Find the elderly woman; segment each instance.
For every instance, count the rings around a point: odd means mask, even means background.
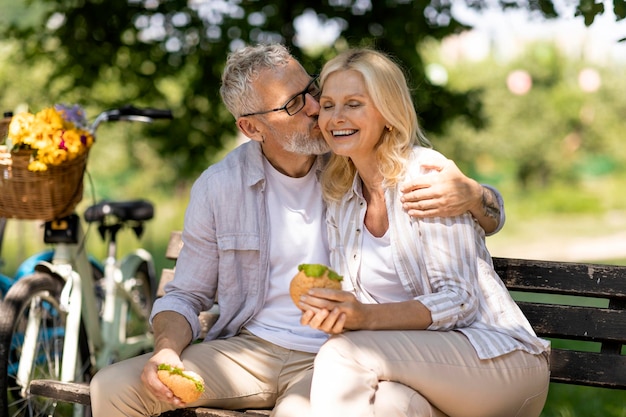
[[[363,417],[376,415],[375,400],[383,381],[392,381],[414,391],[409,401],[398,405],[397,416],[505,417],[538,417],[545,402],[549,385],[548,342],[537,336],[495,272],[485,243],[484,232],[469,213],[449,218],[411,219],[398,202],[401,185],[413,175],[429,171],[421,161],[440,155],[428,147],[420,130],[407,83],[401,68],[387,56],[374,50],[356,49],[344,52],[327,63],[322,70],[319,125],[333,154],[321,181],[324,197],[328,204],[327,218],[332,267],[344,276],[344,291],[325,289],[312,290],[301,299],[300,306],[304,311],[301,322],[333,335],[322,347],[315,360],[311,399],[314,415],[318,417]]]

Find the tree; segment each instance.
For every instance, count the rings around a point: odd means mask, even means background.
[[[233,119],[222,105],[219,96],[220,75],[227,52],[245,43],[276,41],[286,43],[311,73],[317,71],[328,57],[348,45],[370,45],[390,53],[404,64],[415,90],[415,102],[427,131],[440,133],[451,120],[463,118],[472,126],[479,127],[484,123],[479,92],[474,90],[461,93],[431,84],[424,75],[424,67],[419,50],[421,43],[430,39],[440,40],[448,35],[468,29],[452,15],[452,0],[417,1],[397,0],[374,1],[334,0],[315,2],[304,0],[243,1],[223,0],[32,0],[38,19],[24,23],[23,19],[8,22],[2,30],[4,37],[18,39],[21,44],[19,59],[34,63],[46,57],[55,63],[48,80],[64,91],[90,98],[90,104],[106,107],[129,103],[172,108],[177,119],[160,130],[150,132],[156,148],[183,177],[191,178],[213,161],[216,155],[231,142],[235,132]],[[332,45],[306,50],[299,42],[293,22],[305,13],[314,13],[321,24],[336,24],[340,29],[340,36]],[[498,4],[501,8],[523,7],[546,18],[555,18],[557,14],[553,1],[543,0],[514,1],[500,0]],[[590,25],[596,16],[604,12],[604,5],[594,0],[578,0],[578,12]],[[626,0],[613,0],[613,9],[618,19],[626,17]],[[466,0],[467,5],[480,10],[493,2],[486,0]],[[121,89],[111,90],[111,85],[120,85]]]

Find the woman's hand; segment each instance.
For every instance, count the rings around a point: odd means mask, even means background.
[[[300,323],[330,334],[339,334],[347,330],[420,330],[427,329],[432,323],[432,316],[430,310],[418,300],[411,300],[378,304],[379,303],[368,304],[359,302],[351,292],[328,289],[314,288],[301,298],[299,306],[303,311]]]
[[[339,334],[347,330],[356,330],[362,328],[360,323],[364,321],[366,306],[358,301],[354,295],[350,292],[328,289],[313,288],[301,298],[299,306],[303,311],[301,319],[301,324],[323,331],[329,334]]]

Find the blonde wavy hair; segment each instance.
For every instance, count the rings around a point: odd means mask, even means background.
[[[379,51],[365,48],[345,50],[325,64],[320,75],[320,82],[322,90],[327,77],[337,71],[353,70],[359,72],[363,77],[367,91],[375,106],[391,129],[385,129],[375,149],[378,165],[383,178],[385,187],[396,185],[404,175],[406,162],[413,147],[417,145],[431,147],[420,128],[408,84],[402,68],[387,55]],[[332,154],[326,168],[321,177],[322,192],[326,201],[339,201],[351,187],[357,170],[349,157]]]

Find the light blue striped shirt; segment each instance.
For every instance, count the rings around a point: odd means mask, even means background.
[[[494,358],[515,350],[523,350],[537,355],[550,350],[549,342],[537,336],[493,268],[491,257],[486,247],[484,231],[469,213],[451,218],[411,219],[401,206],[398,186],[385,190],[393,263],[402,286],[412,298],[424,304],[431,311],[432,323],[428,329],[442,331],[457,330],[466,335],[481,359]],[[358,273],[361,262],[364,222],[367,205],[362,195],[361,182],[357,174],[352,189],[338,202],[329,204],[327,215],[331,266],[344,277],[344,289],[355,292],[362,302],[375,302],[360,285]],[[415,148],[410,165],[420,164],[420,159],[437,151],[425,148]]]

